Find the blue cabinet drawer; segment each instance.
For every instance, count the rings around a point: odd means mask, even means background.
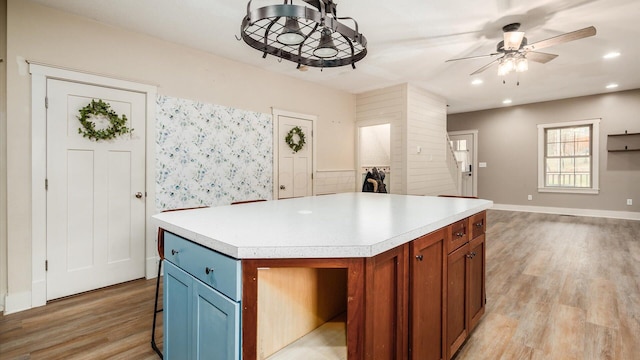
[[[241,268],[240,261],[194,243],[169,232],[165,232],[164,254],[166,259],[192,275],[204,283],[219,291],[235,301],[241,301]]]

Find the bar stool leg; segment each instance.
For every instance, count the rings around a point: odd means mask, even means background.
[[[163,259],[160,259],[159,261],[157,279],[155,296],[154,311],[154,315],[152,329],[151,341],[151,345],[155,352],[159,355],[160,359],[163,359],[163,354],[157,346],[155,340],[156,319],[158,313],[163,311],[163,309],[158,309],[159,288],[160,282],[161,271],[161,267]]]

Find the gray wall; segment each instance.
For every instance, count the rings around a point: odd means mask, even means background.
[[[478,168],[478,197],[492,200],[497,204],[623,211],[640,212],[640,152],[610,153],[606,151],[608,133],[640,132],[640,89],[562,100],[474,112],[448,115],[448,131],[479,129],[478,162],[487,162],[487,168]],[[600,129],[600,193],[596,195],[537,193],[537,124],[583,120],[601,118]],[[625,201],[633,198],[633,206],[627,206]],[[527,195],[533,195],[533,201],[527,201]]]

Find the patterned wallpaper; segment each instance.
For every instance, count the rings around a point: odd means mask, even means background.
[[[270,115],[164,96],[158,96],[157,101],[156,128],[156,208],[160,210],[207,205],[212,206],[226,205],[234,201],[272,198],[272,121]]]

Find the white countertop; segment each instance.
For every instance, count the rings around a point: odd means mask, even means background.
[[[345,193],[339,194],[270,201],[163,213],[153,216],[154,223],[164,229],[204,246],[238,259],[265,258],[332,258],[371,257],[393,248],[491,207],[493,203],[489,200],[368,193]]]

